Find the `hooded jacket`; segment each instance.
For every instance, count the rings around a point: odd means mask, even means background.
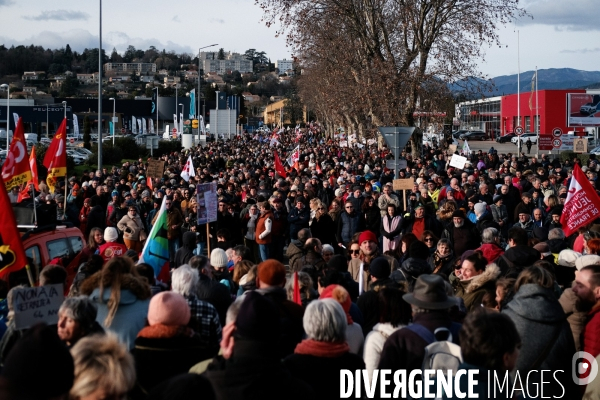
[[[173,268],[177,268],[182,265],[187,263],[194,256],[193,252],[196,248],[196,232],[184,232],[182,242],[182,247],[177,250],[174,261]]]
[[[500,269],[502,276],[512,277],[516,278],[523,269],[532,265],[536,261],[540,259],[540,252],[533,248],[523,245],[518,245],[508,249],[505,253],[496,260],[496,263]]]
[[[484,257],[488,263],[492,263],[496,261],[504,252],[504,251],[501,247],[494,243],[484,243],[474,251],[481,251]]]
[[[545,393],[562,393],[562,389],[557,380],[564,386],[565,393],[564,398],[575,399],[580,397],[578,389],[571,378],[571,369],[564,367],[570,365],[575,349],[572,333],[564,312],[553,290],[542,287],[536,284],[524,284],[518,291],[502,312],[512,319],[521,338],[522,344],[516,367],[521,377],[528,376],[529,371],[534,370],[528,378],[530,393],[535,393],[537,382],[541,382],[542,377],[539,372],[543,370],[555,371],[555,379],[549,379],[544,388]]]
[[[108,303],[112,291],[111,284],[114,278],[108,274],[102,277],[101,272],[97,272],[82,283],[80,290],[82,294],[89,296],[91,300],[95,303],[98,309],[96,320],[105,330],[110,330],[117,334],[120,341],[130,350],[134,347],[134,343],[138,333],[145,326],[151,294],[150,288],[147,282],[142,278],[134,276],[130,274],[126,274],[121,277],[120,297],[118,307],[110,326],[106,326],[104,322],[109,312]],[[103,282],[104,286],[102,296],[100,296],[100,283]]]
[[[488,264],[483,273],[467,280],[460,280],[453,271],[450,277],[450,281],[455,291],[456,296],[462,298],[465,304],[467,311],[471,311],[481,306],[482,300],[486,293],[492,293],[495,297],[495,283],[500,275],[500,270],[496,264]]]

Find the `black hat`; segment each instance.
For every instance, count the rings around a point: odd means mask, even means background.
[[[551,215],[561,215],[563,211],[564,206],[555,206],[551,211]]]
[[[386,279],[390,277],[391,272],[391,268],[389,263],[386,258],[380,256],[371,261],[369,267],[369,271],[370,275],[378,279]]]
[[[436,310],[441,309],[447,309],[457,304],[456,301],[447,295],[444,281],[439,275],[427,274],[423,274],[417,278],[413,292],[403,295],[403,299],[410,304],[420,308]]]
[[[501,195],[494,195],[493,199],[493,203],[499,202],[498,201],[503,199]]]
[[[252,291],[245,295],[245,297],[240,307],[238,315],[236,319],[236,337],[249,340],[264,342],[273,342],[279,340],[280,324],[279,312],[274,304],[268,299],[259,293]]]
[[[452,216],[454,218],[465,218],[465,215],[463,211],[459,209],[455,211],[454,212]]]

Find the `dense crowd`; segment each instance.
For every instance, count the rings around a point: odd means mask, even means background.
[[[34,202],[57,204],[57,218],[77,225],[88,240],[80,256],[80,266],[59,313],[59,324],[23,330],[15,329],[12,292],[4,288],[7,305],[6,330],[0,343],[0,391],[8,398],[130,399],[245,398],[340,398],[340,369],[368,371],[364,384],[375,382],[377,370],[424,370],[438,341],[459,349],[452,369],[509,372],[525,396],[534,397],[545,370],[564,370],[545,386],[545,393],[571,399],[600,397],[600,379],[579,387],[571,378],[571,358],[580,350],[600,359],[600,219],[566,238],[560,221],[575,162],[579,164],[597,191],[599,164],[591,154],[585,166],[578,160],[498,153],[494,148],[470,154],[463,170],[451,166],[445,149],[425,147],[420,158],[401,152],[407,166],[396,173],[385,166],[391,151],[380,143],[342,136],[325,138],[317,124],[301,130],[243,135],[160,157],[165,163],[164,175],[148,177],[145,160],[70,177],[59,195],[49,194],[42,182]],[[151,266],[137,261],[163,201],[167,207],[170,279],[159,281]],[[217,182],[218,214],[216,222],[198,226],[197,183]],[[67,283],[66,260],[57,259],[42,269],[39,285]],[[193,162],[196,175],[186,182],[180,175],[189,156]],[[394,178],[414,180],[412,190],[394,191]],[[287,163],[284,176],[275,164],[275,151]],[[488,381],[478,385],[479,398],[486,398]],[[40,377],[40,383],[32,386],[30,376]]]

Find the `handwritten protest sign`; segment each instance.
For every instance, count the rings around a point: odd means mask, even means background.
[[[50,325],[58,323],[58,311],[64,299],[63,284],[55,284],[38,287],[30,287],[14,289],[13,292],[14,316],[16,329],[24,329],[29,328],[39,323],[43,322]]]

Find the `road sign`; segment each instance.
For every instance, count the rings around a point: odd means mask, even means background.
[[[523,127],[521,126],[517,126],[514,131],[517,136],[519,136],[523,135],[524,131]]]
[[[178,128],[173,128],[172,131],[173,134],[176,134],[178,132],[177,129]]]
[[[75,143],[75,139],[74,138],[70,138],[70,142],[71,144]]]
[[[562,143],[562,140],[559,138],[555,138],[557,139],[554,139],[552,143],[554,148],[556,149],[561,147]]]
[[[124,134],[126,133],[126,129],[125,128],[121,128],[121,133]]]
[[[553,143],[553,136],[549,135],[540,135],[539,138],[539,142],[538,149],[541,150],[551,150],[554,148]]]
[[[555,137],[561,137],[563,133],[561,128],[557,127],[552,130],[552,135]]]

